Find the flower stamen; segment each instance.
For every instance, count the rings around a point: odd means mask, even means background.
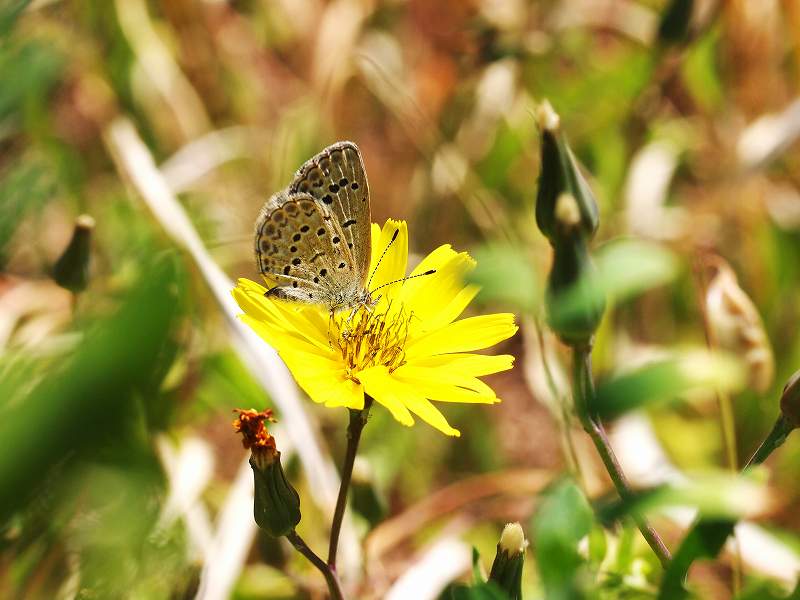
[[[385,366],[391,372],[400,367],[405,361],[404,346],[407,339],[410,318],[406,317],[403,311],[392,311],[391,302],[384,312],[379,313],[361,308],[352,318],[334,320],[334,329],[331,342],[334,348],[339,350],[345,363],[346,377],[359,384],[356,373],[373,366]]]

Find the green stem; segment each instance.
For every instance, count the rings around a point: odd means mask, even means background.
[[[364,408],[360,410],[350,409],[350,419],[347,431],[347,447],[341,475],[341,482],[331,527],[331,533],[327,565],[335,572],[338,543],[343,518],[355,459],[362,431],[366,423],[373,400],[370,396],[365,394]]]
[[[632,499],[634,495],[618,460],[611,446],[602,423],[596,415],[592,414],[591,403],[595,393],[594,384],[591,372],[591,346],[574,347],[573,378],[575,408],[584,429],[590,437],[621,499],[625,501]],[[634,520],[642,535],[661,563],[663,567],[667,567],[671,559],[670,553],[660,536],[643,516],[634,516]]]
[[[693,562],[699,558],[713,559],[719,554],[727,539],[734,531],[736,521],[722,521],[698,517],[681,544],[670,567],[665,573],[658,599],[663,600],[688,597],[683,588],[686,577]],[[778,448],[783,444],[794,427],[784,416],[780,415],[767,436],[744,467],[743,471],[761,464]]]
[[[330,593],[331,600],[344,600],[344,596],[338,579],[334,570],[317,555],[310,548],[298,534],[293,529],[286,537],[298,552],[302,554],[321,572],[325,579]]]
[[[538,317],[535,322],[535,327],[541,361],[547,384],[551,395],[558,404],[560,411],[558,422],[562,440],[563,452],[570,470],[575,476],[581,488],[585,491],[586,487],[584,478],[578,458],[571,430],[572,426],[567,403],[560,392],[554,378],[550,368],[544,336],[545,330]]]

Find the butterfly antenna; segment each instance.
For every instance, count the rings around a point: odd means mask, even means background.
[[[368,289],[375,274],[385,256],[392,244],[393,244],[399,233],[399,229],[396,229],[391,239],[384,250],[372,271],[366,287]]]
[[[423,273],[420,273],[403,277],[399,279],[385,283],[370,291],[370,294],[390,285],[397,283],[404,282],[408,280],[430,275],[436,273],[436,269],[431,269]]]

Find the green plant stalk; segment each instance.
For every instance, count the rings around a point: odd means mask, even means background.
[[[736,437],[734,413],[730,397],[727,393],[722,392],[718,392],[718,401],[720,413],[720,418],[725,448],[726,458],[729,469],[733,472],[738,471],[738,457]]]
[[[585,481],[577,455],[571,429],[571,421],[567,404],[557,388],[547,357],[544,338],[545,330],[538,317],[535,322],[536,333],[542,365],[550,392],[559,405],[560,409],[558,424],[561,435],[562,450],[571,473],[573,473],[581,488],[586,491]]]
[[[347,501],[354,463],[362,431],[366,423],[373,400],[370,396],[365,394],[364,408],[360,410],[349,409],[350,417],[347,433],[347,447],[341,475],[341,482],[332,522],[327,564],[335,573],[338,542]]]
[[[659,600],[684,599],[687,595],[683,587],[683,583],[693,562],[699,558],[713,559],[719,554],[729,536],[733,533],[736,521],[725,522],[704,520],[698,518],[689,531],[677,551],[674,560],[665,574],[659,596]],[[794,427],[785,416],[779,415],[770,432],[743,468],[743,472],[762,463],[778,448],[783,444]]]
[[[322,574],[327,584],[330,594],[331,600],[344,600],[344,596],[338,579],[334,570],[314,552],[293,529],[286,537],[297,551],[307,558]]]
[[[590,437],[621,499],[626,500],[632,499],[633,493],[605,432],[603,425],[597,417],[592,414],[591,405],[595,390],[591,370],[591,345],[573,347],[573,391],[575,402],[575,408],[584,429]],[[660,536],[643,516],[634,516],[634,520],[642,535],[665,569],[669,565],[671,558],[670,553]]]
[[[739,470],[735,423],[735,416],[730,396],[717,388],[716,393],[719,412],[719,420],[726,460],[729,469],[733,474]],[[715,352],[718,346],[714,330],[710,324],[707,306],[705,301],[708,287],[707,281],[702,277],[701,270],[695,265],[695,276],[698,282],[699,297],[698,302],[702,316],[705,336],[708,348],[711,352]],[[734,596],[740,593],[742,586],[742,572],[743,566],[740,548],[734,532],[734,544],[735,548],[731,574],[732,588]]]
[[[734,412],[730,396],[726,393],[718,390],[717,395],[720,423],[728,468],[733,473],[738,472],[738,458]],[[738,596],[742,588],[742,581],[743,563],[741,549],[734,531],[732,535],[734,548],[731,573],[732,592],[734,596]]]

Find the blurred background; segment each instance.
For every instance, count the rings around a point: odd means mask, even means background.
[[[488,378],[503,403],[491,407],[450,405],[444,412],[463,437],[449,439],[421,423],[407,430],[376,408],[365,432],[355,478],[353,518],[346,523],[343,575],[361,598],[436,598],[448,582],[468,576],[472,545],[489,561],[503,523],[519,519],[528,530],[547,485],[574,472],[590,500],[614,494],[590,443],[566,416],[568,354],[542,326],[540,302],[551,254],[532,217],[539,161],[536,106],[549,98],[598,198],[602,223],[595,243],[607,276],[623,273],[597,337],[594,371],[601,381],[681,346],[705,347],[716,316],[750,332],[727,343],[748,383],[731,391],[735,447],[726,446],[717,394],[704,392],[628,413],[612,426],[612,439],[635,486],[675,480],[684,473],[743,464],[775,421],[781,387],[800,364],[800,147],[794,143],[800,132],[800,4],[794,1],[525,0],[1,0],[0,7],[0,594],[3,598],[324,598],[323,581],[291,548],[255,534],[247,454],[231,429],[234,407],[275,407],[280,422],[274,433],[303,499],[302,535],[318,550],[324,548],[348,414],[314,405],[300,396],[275,356],[236,324],[228,290],[237,277],[257,278],[252,251],[253,222],[264,199],[287,184],[298,165],[332,142],[346,138],[360,145],[369,175],[373,220],[407,219],[414,261],[444,242],[474,254],[483,291],[472,311],[512,310],[522,330],[499,350],[517,356],[515,370]],[[746,585],[792,586],[800,566],[800,438],[790,438],[763,473],[770,501],[754,508],[740,556],[700,565],[691,578],[702,597],[730,598],[732,563],[742,561]],[[604,598],[654,598],[658,565],[630,525],[599,529],[607,544],[592,574]],[[692,516],[678,511],[655,519],[669,546],[675,547]],[[543,597],[534,542],[524,579],[529,598]],[[692,9],[688,27],[662,25],[669,5]],[[704,294],[721,271],[732,290],[716,304]]]

